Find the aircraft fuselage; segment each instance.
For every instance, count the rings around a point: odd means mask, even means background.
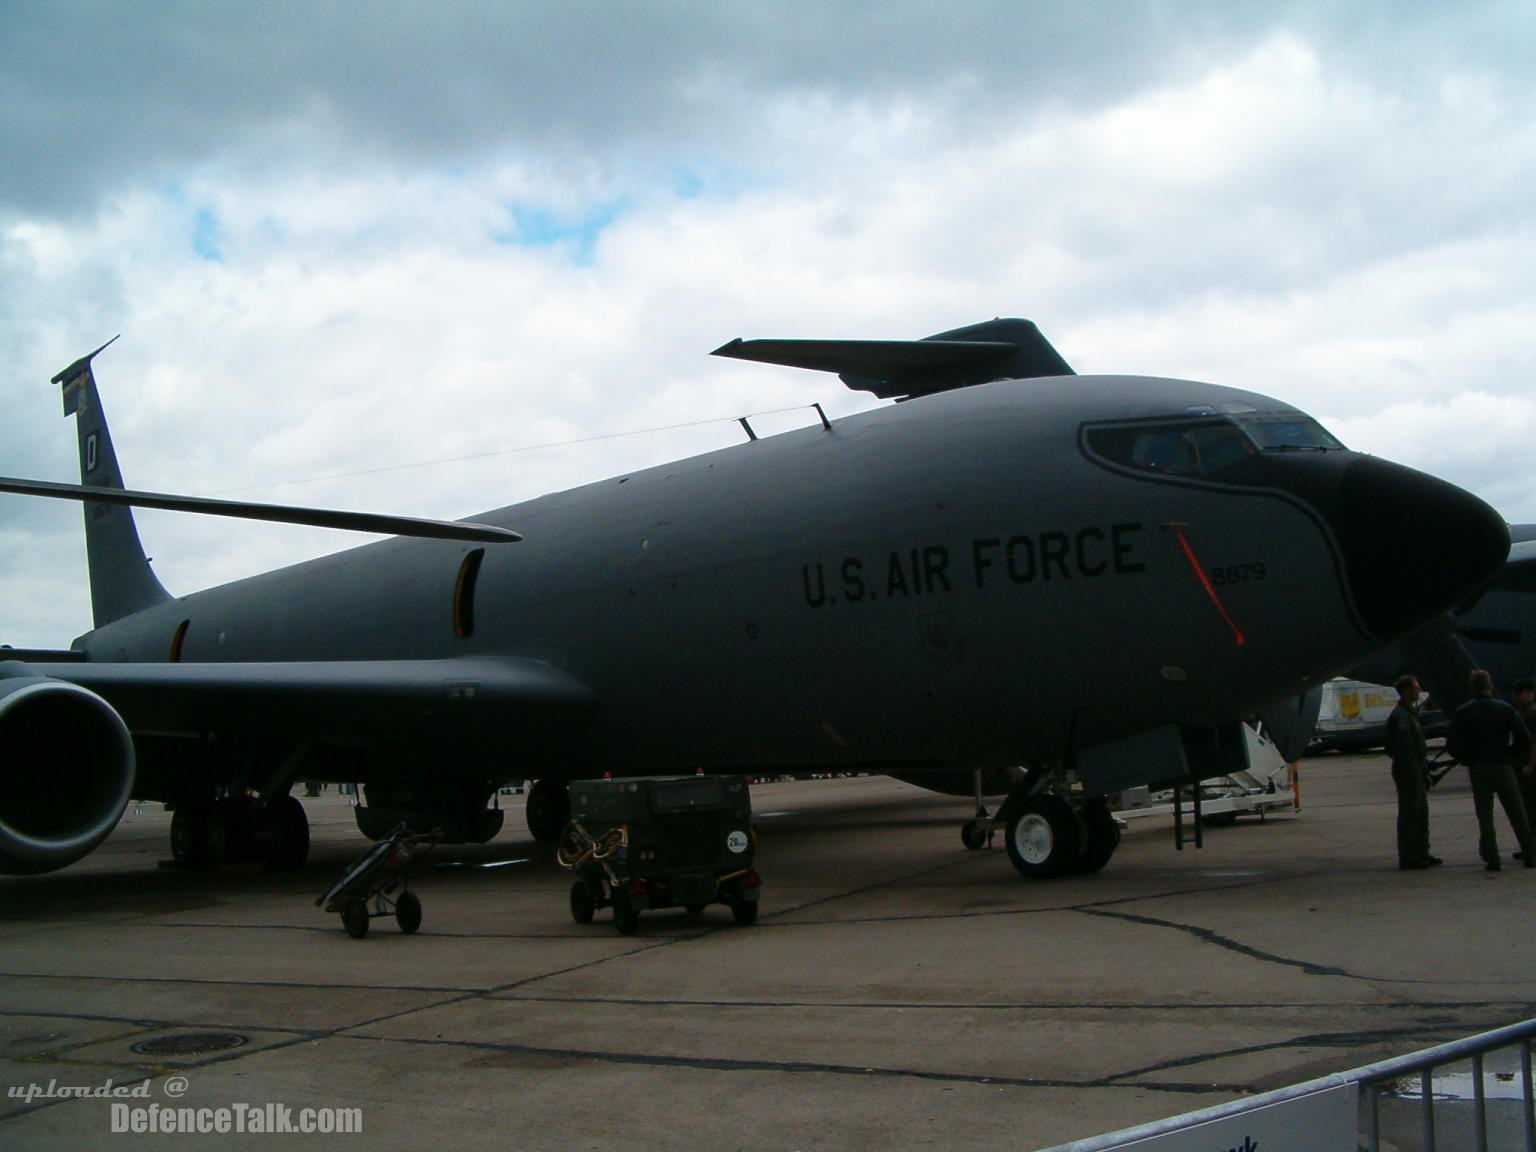
[[[961,767],[1045,760],[1162,724],[1216,724],[1305,689],[1380,647],[1386,623],[1363,600],[1357,548],[1341,540],[1340,483],[1348,467],[1393,468],[1341,450],[1264,453],[1216,469],[1163,471],[1135,460],[1113,430],[1201,424],[1228,410],[1302,419],[1292,408],[1258,395],[1199,383],[1130,377],[1065,377],[1001,382],[947,392],[564,492],[475,517],[523,533],[521,544],[486,548],[474,572],[467,544],[392,539],[178,599],[88,633],[79,643],[93,660],[182,663],[414,660],[513,657],[548,663],[590,690],[593,705],[577,721],[547,733],[487,716],[390,737],[380,755],[432,755],[448,770],[503,777],[734,768]],[[222,725],[266,738],[281,736],[285,720],[225,713]]]

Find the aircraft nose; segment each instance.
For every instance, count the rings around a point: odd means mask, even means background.
[[[1345,466],[1328,516],[1344,556],[1350,590],[1362,622],[1372,636],[1387,642],[1409,632],[1478,591],[1500,569],[1510,550],[1510,533],[1504,518],[1482,500],[1451,484],[1397,464],[1360,455]]]

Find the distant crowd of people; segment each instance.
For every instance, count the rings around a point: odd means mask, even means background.
[[[1473,697],[1454,712],[1446,742],[1447,753],[1468,768],[1479,831],[1478,852],[1489,872],[1503,868],[1494,819],[1494,799],[1498,800],[1520,846],[1513,856],[1527,868],[1536,867],[1536,846],[1531,835],[1536,813],[1536,688],[1530,679],[1517,680],[1511,690],[1512,704],[1496,697],[1490,673],[1480,669],[1472,671],[1468,684]],[[1403,675],[1395,684],[1399,699],[1387,721],[1386,742],[1398,804],[1396,832],[1399,869],[1430,869],[1443,861],[1431,854],[1428,807],[1429,769],[1427,747],[1419,716],[1422,688],[1415,675]]]

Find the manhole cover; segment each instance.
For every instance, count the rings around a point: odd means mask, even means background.
[[[218,1032],[195,1032],[169,1035],[137,1043],[132,1046],[133,1051],[140,1054],[159,1056],[182,1056],[224,1051],[239,1047],[247,1042],[247,1038],[237,1034]]]

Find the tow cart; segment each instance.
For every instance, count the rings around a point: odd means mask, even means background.
[[[421,924],[422,908],[419,897],[408,889],[408,868],[443,837],[440,828],[424,834],[411,833],[403,822],[350,865],[342,879],[314,902],[328,912],[339,912],[347,933],[354,938],[366,937],[371,918],[393,915],[402,933],[415,933]]]
[[[572,817],[563,831],[556,858],[577,874],[570,891],[570,911],[577,924],[591,923],[597,910],[612,907],[616,931],[626,935],[635,933],[641,911],[681,906],[695,916],[711,903],[728,904],[738,925],[750,925],[756,921],[761,881],[753,866],[755,838],[751,825],[750,796],[746,780],[736,775],[699,775],[575,781],[569,786]]]

